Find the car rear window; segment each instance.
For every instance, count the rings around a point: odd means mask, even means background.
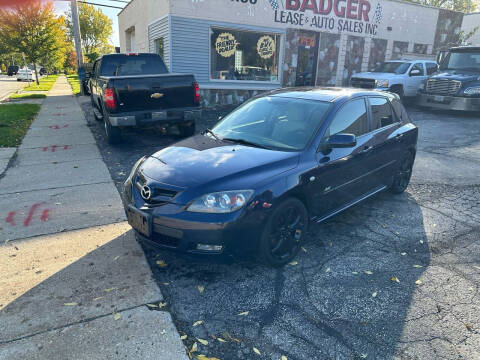
[[[100,76],[119,76],[142,75],[151,75],[168,73],[168,71],[160,56],[150,55],[121,55],[117,56],[108,56],[103,58],[100,71]]]

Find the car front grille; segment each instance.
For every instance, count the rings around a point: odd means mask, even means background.
[[[172,190],[157,186],[159,185],[150,184],[149,187],[151,191],[151,196],[149,200],[145,200],[146,204],[158,206],[170,202],[178,193],[178,191]],[[143,186],[147,185],[146,179],[140,173],[136,178],[135,186],[139,193],[141,191]]]
[[[427,93],[435,94],[450,95],[454,95],[458,92],[460,88],[462,83],[456,80],[442,79],[428,79],[426,89]]]
[[[376,80],[374,79],[369,79],[352,77],[351,80],[351,86],[357,88],[361,88],[372,89],[376,87]]]

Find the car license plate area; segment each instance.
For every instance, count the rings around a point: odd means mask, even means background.
[[[436,102],[440,103],[444,103],[445,101],[445,97],[440,95],[435,95],[433,99]]]
[[[127,207],[127,214],[128,222],[132,227],[143,235],[147,237],[151,237],[151,224],[149,215],[142,212],[131,206]]]
[[[163,120],[167,119],[167,112],[165,111],[162,111],[158,112],[152,112],[152,119],[157,120]]]

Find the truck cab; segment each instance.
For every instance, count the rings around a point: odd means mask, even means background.
[[[466,111],[480,111],[480,47],[468,46],[453,47],[444,55],[437,72],[430,76],[420,90],[419,105],[431,108]]]

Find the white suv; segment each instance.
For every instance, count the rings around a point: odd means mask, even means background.
[[[27,80],[34,81],[36,80],[35,72],[33,70],[27,69],[20,69],[17,74],[17,81],[23,81],[21,80],[29,81]]]
[[[438,69],[438,64],[432,60],[393,60],[382,63],[370,72],[357,73],[351,77],[350,82],[352,87],[374,89],[389,91],[398,94],[400,98],[417,96],[420,85],[432,74]]]

